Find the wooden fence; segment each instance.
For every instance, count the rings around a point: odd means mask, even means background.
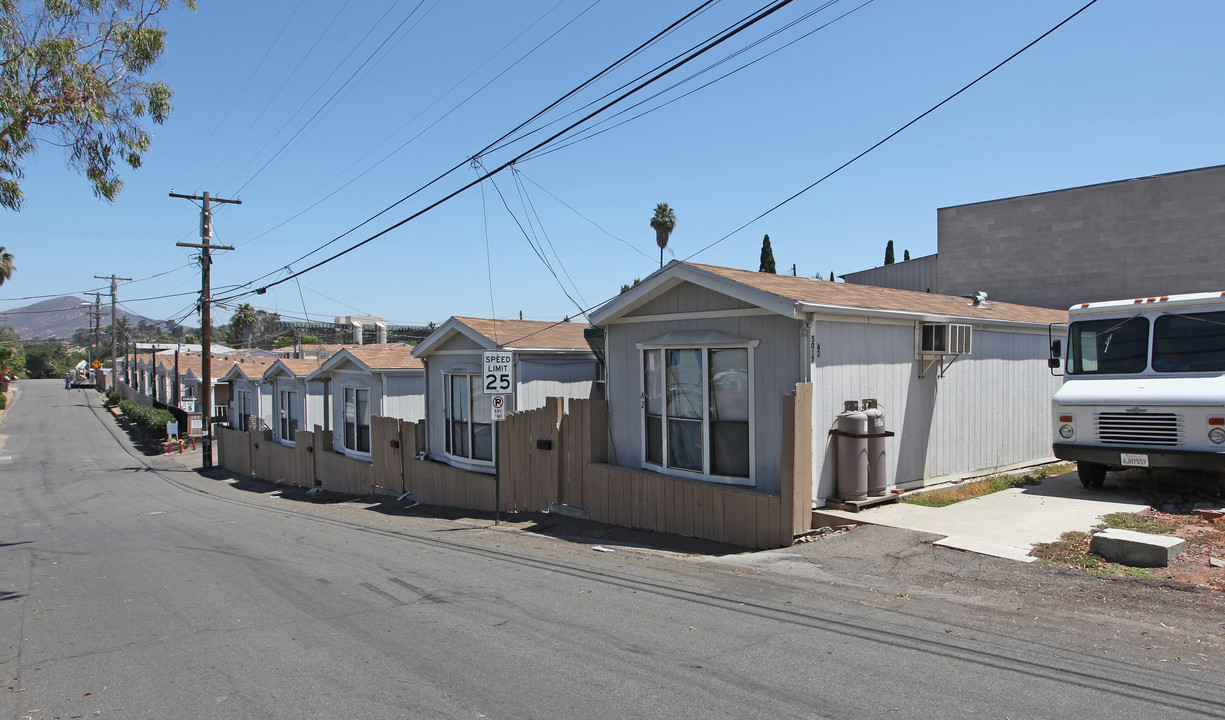
[[[545,511],[552,505],[565,505],[584,511],[590,519],[614,525],[690,536],[754,548],[783,547],[811,527],[811,484],[812,454],[811,385],[803,384],[783,402],[784,426],[781,493],[775,494],[608,465],[607,403],[594,400],[570,400],[567,413],[563,399],[549,398],[541,409],[511,414],[499,426],[500,509],[505,512]],[[221,465],[236,473],[290,485],[314,487],[355,495],[412,493],[415,499],[425,504],[492,512],[495,507],[495,478],[490,474],[468,471],[419,456],[425,451],[425,424],[375,416],[371,426],[371,461],[352,459],[334,451],[331,431],[298,432],[294,447],[274,442],[269,431],[241,432],[223,427],[216,430]]]

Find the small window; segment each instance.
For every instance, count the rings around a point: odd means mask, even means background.
[[[348,450],[361,453],[370,453],[370,423],[369,390],[365,388],[350,388],[344,388],[344,447]]]
[[[444,378],[446,390],[446,453],[459,458],[487,462],[493,462],[494,435],[491,396],[483,393],[480,376],[465,374],[445,374]]]
[[[250,423],[251,408],[249,391],[241,390],[237,392],[237,429],[243,432],[248,430]]]
[[[287,442],[294,442],[299,425],[298,392],[291,390],[280,391],[279,423],[280,439]]]

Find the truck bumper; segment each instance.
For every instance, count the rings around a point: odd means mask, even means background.
[[[1053,454],[1061,460],[1091,462],[1109,466],[1122,467],[1120,453],[1144,454],[1148,457],[1150,467],[1213,470],[1225,470],[1225,449],[1219,452],[1205,451],[1171,450],[1167,449],[1157,450],[1141,447],[1111,447],[1076,445],[1064,443],[1053,443]]]

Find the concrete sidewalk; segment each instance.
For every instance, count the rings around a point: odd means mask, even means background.
[[[1149,507],[1136,491],[1121,488],[1110,478],[1102,489],[1090,490],[1082,488],[1077,475],[1073,472],[1041,480],[1040,485],[1011,489],[961,502],[942,508],[931,508],[900,502],[877,506],[858,512],[823,509],[815,512],[839,521],[881,525],[925,532],[945,536],[937,545],[1026,562],[1035,561],[1028,553],[1033,544],[1056,541],[1066,531],[1088,531],[1106,515],[1118,512],[1144,513]]]

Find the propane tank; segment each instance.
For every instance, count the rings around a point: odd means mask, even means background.
[[[886,432],[884,412],[878,405],[877,399],[862,399],[863,412],[867,416],[868,430],[867,447],[866,447],[868,467],[867,493],[871,496],[878,497],[886,495],[887,485],[885,455],[885,444]]]
[[[865,500],[867,496],[868,478],[868,414],[858,410],[858,404],[854,401],[845,401],[844,412],[838,416],[837,427],[838,432],[837,463],[837,486],[839,497],[845,501]]]

